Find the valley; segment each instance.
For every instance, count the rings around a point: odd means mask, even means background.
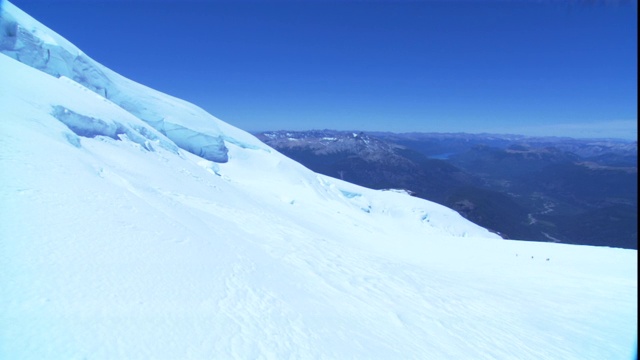
[[[296,132],[288,131],[263,132],[256,135],[264,142],[315,171],[374,189],[399,188],[408,190],[415,196],[434,201],[454,209],[470,220],[507,238],[617,247],[637,249],[637,142],[611,139],[582,139],[521,136],[517,135],[414,133],[403,134],[350,131],[317,130]]]

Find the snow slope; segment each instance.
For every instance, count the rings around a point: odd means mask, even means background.
[[[224,136],[219,126],[222,122],[199,108],[184,101],[159,92],[125,78],[94,61],[68,41],[36,21],[9,2],[5,1],[0,11],[2,39],[0,43],[0,52],[56,77],[65,76],[112,101],[164,134],[182,148],[207,159],[219,162],[227,162],[227,149],[224,144]]]
[[[635,354],[637,333],[637,251],[503,240],[441,206],[396,192],[373,191],[314,173],[195,106],[127,80],[94,62],[65,40],[5,1],[0,18],[0,115],[0,359],[112,358],[139,359],[279,358],[580,359],[629,359]],[[42,49],[48,50],[56,66],[38,63]],[[102,93],[91,79],[96,73],[104,75]]]

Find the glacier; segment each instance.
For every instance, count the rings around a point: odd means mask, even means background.
[[[226,147],[219,128],[216,124],[221,121],[197,107],[129,80],[101,65],[89,57],[68,41],[28,16],[9,2],[4,2],[0,14],[0,29],[3,35],[0,41],[0,52],[21,62],[56,77],[67,77],[118,105],[165,135],[183,149],[215,162],[224,162],[228,160]]]
[[[69,42],[5,0],[0,13],[0,214],[0,358],[185,359],[307,358],[550,359],[634,359],[637,352],[637,250],[504,240],[444,207],[397,191],[375,191],[311,172],[250,135],[210,115],[198,107],[128,80],[90,59]]]

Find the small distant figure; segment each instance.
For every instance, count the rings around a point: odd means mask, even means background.
[[[549,261],[550,259],[551,258],[546,258],[546,261]]]
[[[515,256],[518,257],[518,254],[516,252]]]
[[[534,259],[534,256],[531,256],[531,259]]]

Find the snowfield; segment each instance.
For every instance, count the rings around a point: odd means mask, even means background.
[[[504,240],[467,220],[448,208],[395,191],[374,191],[314,173],[243,132],[211,116],[198,107],[137,84],[101,66],[58,35],[5,1],[0,12],[0,313],[0,359],[279,359],[283,358],[376,359],[633,359],[637,350],[637,251],[633,250]]]

